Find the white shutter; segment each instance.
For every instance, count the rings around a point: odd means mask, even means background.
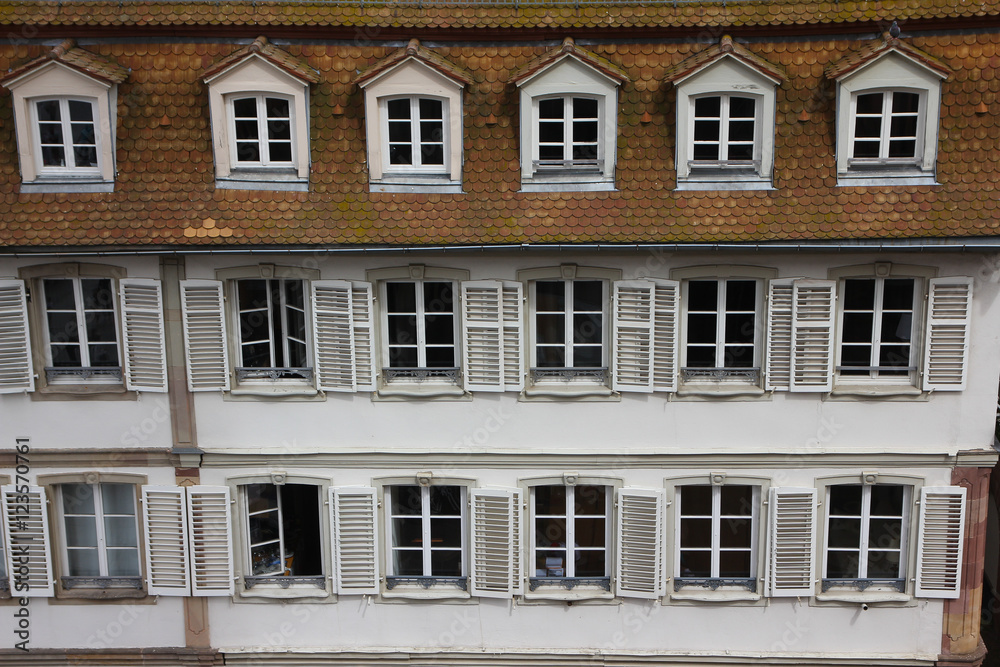
[[[356,390],[353,328],[352,323],[352,284],[347,281],[311,281],[314,355],[318,389],[330,391],[352,392]]]
[[[512,281],[502,281],[502,318],[504,387],[506,391],[521,391],[524,387],[525,366],[523,352],[523,283]]]
[[[465,391],[504,392],[502,285],[501,281],[483,280],[479,281],[462,281],[461,286],[463,312],[462,327],[464,367],[463,372]]]
[[[473,595],[484,597],[509,597],[523,593],[521,521],[521,491],[516,489],[471,489],[470,493],[472,533],[471,590]]]
[[[189,391],[204,391],[229,390],[230,386],[228,351],[224,311],[223,285],[221,281],[207,280],[180,280],[184,338]]]
[[[230,491],[226,486],[193,486],[187,488],[187,505],[190,536],[190,561],[192,592],[194,596],[220,596],[233,595],[234,589],[231,526]]]
[[[630,391],[648,393],[653,392],[653,332],[654,284],[648,281],[614,281],[612,332],[613,389],[617,391]]]
[[[17,485],[4,485],[0,490],[3,513],[3,529],[7,547],[7,570],[11,596],[16,597],[51,597],[55,594],[51,555],[46,493],[43,487],[21,485],[19,494]]]
[[[622,596],[653,599],[664,596],[664,541],[663,537],[664,507],[664,492],[659,490],[633,489],[625,488],[617,492],[617,558],[615,566],[615,595]]]
[[[793,332],[793,289],[794,279],[777,279],[769,282],[767,318],[767,340],[765,368],[765,389],[770,390],[789,390],[791,383]]]
[[[126,386],[129,390],[161,392],[167,392],[167,375],[161,286],[158,279],[123,279],[119,281],[122,313],[122,328],[124,340],[124,370]]]
[[[790,392],[823,392],[832,390],[834,349],[834,319],[836,304],[836,283],[830,280],[796,280],[793,286],[792,359]]]
[[[925,337],[923,390],[958,391],[965,389],[969,352],[969,330],[972,305],[972,279],[967,277],[936,278],[929,281],[928,310]]]
[[[377,502],[376,489],[368,487],[340,487],[330,489],[330,503],[332,514],[337,593],[343,595],[373,595],[379,592],[378,544],[376,534],[376,520]]]
[[[678,281],[654,279],[654,295],[653,334],[653,391],[673,392],[677,390],[679,347],[678,325],[679,319],[680,286]]]
[[[25,288],[22,280],[0,280],[0,394],[34,391],[34,382],[27,315]]]
[[[143,522],[147,584],[148,594],[153,595],[184,596],[190,595],[188,548],[188,527],[184,488],[177,486],[150,486],[142,486]]]
[[[966,496],[966,488],[957,486],[940,487],[922,487],[921,494],[915,595],[919,597],[956,599],[960,596],[963,561]]]
[[[769,554],[767,590],[770,597],[806,597],[814,595],[816,490],[812,488],[772,487],[769,491]]]
[[[372,287],[371,283],[354,281],[352,285],[352,318],[356,391],[367,392],[375,392],[375,351],[373,317],[373,304]]]

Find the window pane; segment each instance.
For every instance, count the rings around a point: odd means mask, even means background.
[[[845,312],[843,318],[842,341],[847,342],[871,342],[873,333],[873,313],[851,313]]]
[[[407,122],[390,122],[388,127],[389,131],[389,139],[390,143],[402,143],[407,144],[412,141],[411,126],[408,120]]]
[[[443,135],[443,127],[441,121],[422,121],[420,124],[420,139],[422,142],[429,143],[441,142]]]
[[[687,318],[688,324],[687,341],[692,344],[707,343],[716,343],[717,316],[713,313],[690,313]]]
[[[917,124],[917,116],[904,116],[892,118],[890,125],[890,137],[911,138],[916,136]]]
[[[573,117],[579,119],[590,119],[597,118],[598,110],[598,102],[596,99],[582,98],[573,98]]]
[[[891,551],[885,552],[874,551],[868,553],[868,567],[867,576],[870,578],[898,578],[900,574],[900,553]]]
[[[82,360],[80,347],[76,345],[51,345],[52,365],[55,367],[80,367],[82,364]]]
[[[575,487],[575,507],[574,511],[577,516],[584,515],[591,515],[604,516],[606,511],[606,498],[607,488],[604,486],[582,485]]]
[[[97,547],[98,542],[97,537],[96,518],[92,516],[67,516],[65,519],[66,545],[70,547]]]
[[[754,366],[754,347],[751,345],[727,345],[724,350],[723,367],[728,368],[749,368]]]
[[[430,488],[430,514],[433,516],[445,515],[450,516],[458,516],[462,514],[463,504],[461,498],[461,487],[457,486],[435,486]]]
[[[44,281],[45,301],[47,310],[75,310],[75,299],[73,287],[73,281],[68,279],[48,279]]]
[[[78,145],[93,145],[95,142],[95,135],[94,126],[89,123],[73,123],[71,127],[73,142]]]
[[[859,575],[859,552],[855,551],[832,551],[827,553],[827,565],[826,578],[857,578]]]
[[[694,137],[694,141],[718,141],[720,134],[720,125],[719,121],[711,121],[704,120],[695,122]]]
[[[428,347],[425,354],[428,368],[452,368],[457,366],[455,359],[454,347]]]
[[[575,536],[575,544],[579,547],[603,547],[606,545],[605,520],[603,517],[597,518],[583,518],[577,517],[574,522]]]
[[[911,337],[912,323],[912,313],[901,313],[883,313],[882,318],[882,326],[881,337],[883,342],[909,342]]]
[[[755,118],[755,99],[747,97],[730,97],[730,118]]]
[[[871,514],[874,516],[902,516],[905,487],[901,485],[882,484],[878,484],[871,487]]]
[[[387,113],[389,119],[410,119],[410,102],[409,98],[399,99],[389,100],[387,103]]]
[[[565,335],[565,316],[560,314],[538,314],[536,317],[536,341],[541,344],[550,343],[563,343]]]
[[[753,487],[746,485],[725,485],[720,488],[721,502],[721,514],[732,516],[751,516],[753,509]]]
[[[849,279],[844,281],[844,308],[848,310],[870,310],[874,308],[875,288],[875,279]]]
[[[95,510],[94,495],[92,486],[88,484],[69,483],[61,485],[61,490],[63,510],[64,514],[78,514],[95,515]]]
[[[869,535],[869,542],[868,546],[873,549],[901,549],[902,523],[901,519],[872,518],[870,522]]]
[[[829,520],[829,526],[828,545],[832,548],[858,548],[860,545],[861,527],[861,520],[857,518],[838,518],[834,517]]]
[[[536,306],[536,311],[563,311],[565,307],[565,292],[566,284],[561,281],[538,281],[535,286]]]
[[[859,138],[871,138],[876,139],[880,137],[881,127],[881,117],[859,117],[856,121],[855,136]]]
[[[93,105],[89,102],[74,100],[70,100],[68,103],[71,121],[93,121]]]
[[[437,315],[435,316],[426,316],[425,321],[426,327],[425,336],[427,344],[432,345],[450,345],[454,343],[454,317],[451,315]]]
[[[913,307],[914,283],[914,279],[890,279],[884,280],[883,301],[883,308],[890,310],[911,310]]]
[[[695,144],[693,152],[693,160],[715,160],[719,159],[719,148],[718,144],[714,143],[712,144]]]
[[[281,118],[286,119],[290,117],[289,110],[289,101],[284,99],[268,97],[265,102],[267,115],[270,118]]]
[[[419,105],[419,111],[421,119],[439,119],[443,118],[443,105],[441,100],[438,100],[426,98],[421,98],[418,103]]]
[[[275,510],[255,515],[249,517],[249,527],[250,543],[257,544],[279,539],[279,521],[278,512]]]
[[[420,515],[421,511],[421,487],[413,485],[402,485],[392,487],[391,492],[391,513],[394,515]]]
[[[720,553],[719,561],[719,576],[723,578],[743,578],[751,576],[751,553],[748,551],[725,551]]]
[[[695,100],[695,116],[698,118],[710,117],[717,118],[720,116],[721,108],[721,97],[717,96],[711,97],[702,97]]]
[[[290,143],[283,142],[279,143],[272,142],[268,145],[270,161],[275,162],[290,162],[292,159],[292,148]]]
[[[598,368],[603,366],[603,348],[599,345],[585,347],[575,346],[573,353],[573,367],[578,368]]]
[[[116,331],[114,314],[110,312],[92,312],[86,314],[85,319],[88,340],[92,343],[105,342],[116,342]]]
[[[441,282],[428,282],[423,284],[424,292],[424,307],[426,312],[430,312],[449,313],[453,312],[453,296],[451,283]]]
[[[423,576],[423,565],[422,554],[420,550],[394,550],[393,554],[394,560],[394,572],[396,576]]]
[[[535,497],[535,511],[536,515],[566,515],[566,487],[562,486],[537,486],[533,489]]]
[[[430,523],[432,547],[460,547],[462,543],[461,534],[461,518],[433,518]]]
[[[116,483],[105,483],[101,485],[101,490],[103,511],[108,514],[120,514],[135,515],[135,493],[134,486],[130,484]]]
[[[598,158],[596,145],[575,145],[573,148],[573,152],[572,159],[577,160],[594,160]]]
[[[537,367],[548,367],[552,368],[565,367],[566,363],[565,358],[565,351],[563,347],[537,347],[536,358]]]
[[[857,96],[857,113],[862,114],[882,114],[883,93],[870,93]]]
[[[567,577],[565,569],[565,550],[557,550],[548,549],[536,551],[536,565],[535,576],[540,577]]]
[[[237,144],[237,160],[243,162],[260,162],[260,147],[256,142],[252,143],[241,142]]]
[[[728,160],[753,160],[753,144],[730,144],[728,148]]]
[[[729,125],[729,142],[752,142],[755,134],[753,121],[731,121]],[[745,149],[752,154],[752,146],[746,146]],[[729,151],[733,151],[732,146]]]
[[[577,142],[593,143],[598,141],[598,122],[575,122],[573,125],[573,140]],[[596,146],[594,150],[596,154]]]
[[[109,547],[137,547],[136,522],[134,516],[106,517],[104,518],[105,536],[106,542]]]
[[[415,345],[417,341],[417,328],[415,315],[389,315],[387,319],[388,321],[388,339],[390,345]]]
[[[539,102],[539,118],[556,119],[563,119],[563,99],[548,99]]]
[[[272,543],[251,548],[251,571],[253,576],[276,575],[281,575],[284,571],[284,567],[281,562],[280,547],[278,543]]]
[[[563,518],[536,518],[535,522],[536,536],[536,545],[539,547],[566,547],[566,520]]]
[[[415,517],[401,517],[392,519],[393,535],[393,545],[400,547],[420,547],[422,544],[422,526],[420,516]]]
[[[684,515],[696,515],[709,516],[712,512],[712,487],[705,485],[686,485],[681,488],[681,513]]]
[[[688,311],[715,311],[717,307],[718,285],[718,281],[689,281],[688,286]]]
[[[431,576],[454,577],[462,575],[461,551],[446,551],[434,550],[431,555]]]
[[[893,92],[892,113],[917,113],[919,110],[919,94],[915,93]]]
[[[755,335],[755,315],[752,313],[737,313],[727,315],[725,322],[725,342],[730,343],[753,343]]]
[[[575,577],[603,577],[607,575],[606,564],[606,552],[603,550],[597,550],[591,551],[577,551],[575,563]]]
[[[574,281],[573,286],[574,295],[573,304],[574,311],[603,311],[603,283],[600,281]]]
[[[129,577],[136,577],[140,576],[138,553],[138,549],[111,549],[107,551],[108,576]]]
[[[830,487],[830,500],[829,513],[835,515],[839,515],[860,516],[862,504],[862,486],[857,484],[852,485],[838,485]]]
[[[95,577],[100,576],[98,553],[97,548],[91,549],[72,549],[68,550],[68,570],[70,576],[74,576]]]
[[[394,368],[414,368],[418,366],[418,359],[416,346],[407,348],[394,348],[390,350],[389,357],[389,367]]]
[[[79,334],[76,313],[66,313],[50,312],[47,316],[48,329],[50,341],[54,343],[58,343],[79,342]]]
[[[436,145],[432,146],[422,146],[421,153],[422,164],[429,165],[444,165],[444,151],[442,145]]]
[[[272,484],[250,484],[245,486],[247,499],[248,511],[253,512],[264,511],[268,509],[277,507],[277,495],[276,486]]]
[[[255,98],[241,98],[233,101],[234,114],[238,118],[257,118],[257,102]]]
[[[909,367],[910,350],[909,345],[882,345],[880,349],[879,358],[879,365],[885,367],[899,367],[903,369]],[[897,371],[881,371],[885,374],[893,374]],[[902,370],[897,373],[903,374],[907,371]]]
[[[706,347],[688,346],[686,363],[688,367],[699,368],[712,368],[716,366],[716,350],[714,346],[710,347]]]
[[[683,548],[710,548],[712,545],[712,520],[709,518],[681,518],[681,532],[680,543]]]
[[[36,103],[36,109],[39,121],[47,122],[59,121],[61,118],[59,107],[59,102],[54,100],[50,100]]]
[[[387,308],[389,312],[398,313],[416,313],[416,283],[386,283]]]
[[[46,166],[65,166],[65,154],[63,148],[59,147],[43,147],[42,152],[43,164]]]
[[[40,144],[62,144],[63,140],[62,125],[54,123],[40,123],[39,128]]]
[[[581,344],[600,344],[602,340],[602,324],[603,316],[599,314],[576,314],[573,319],[573,337],[574,343]]]
[[[74,159],[76,167],[92,167],[97,165],[97,153],[95,148],[74,148]]]
[[[259,127],[256,121],[257,120],[249,121],[238,120],[235,124],[236,130],[236,136],[237,140],[257,140],[259,137]]]
[[[723,548],[749,548],[752,541],[752,526],[750,518],[724,518],[720,520],[720,546]]]
[[[680,555],[680,577],[695,577],[706,578],[711,577],[711,551],[691,551],[681,550]]]
[[[914,157],[916,150],[916,143],[912,140],[894,140],[889,142],[889,146],[888,157],[893,158],[901,158]]]

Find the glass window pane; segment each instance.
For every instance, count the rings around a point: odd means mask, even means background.
[[[702,343],[707,344],[716,342],[717,328],[717,316],[713,313],[689,313],[687,320],[688,325],[687,338],[688,343],[697,344]]]
[[[730,343],[753,343],[755,336],[755,315],[752,313],[732,313],[726,316],[725,325],[725,342]]]
[[[695,144],[693,152],[693,160],[719,160],[719,144]]]
[[[902,516],[905,487],[901,485],[882,484],[878,484],[871,487],[871,494],[870,498],[871,506],[870,511],[872,516]]]
[[[694,515],[709,516],[712,514],[712,487],[705,485],[685,485],[680,488],[680,496],[681,514],[688,516]]]
[[[598,368],[603,366],[603,348],[598,344],[593,346],[574,346],[573,351],[573,367],[578,368]]]
[[[536,486],[533,490],[535,497],[535,511],[536,515],[566,515],[566,487],[562,486]]]
[[[80,367],[82,363],[81,351],[79,345],[50,345],[53,367]]]
[[[279,519],[277,510],[273,510],[258,514],[253,515],[249,517],[249,534],[251,544],[257,544],[279,539]]]
[[[103,483],[101,486],[101,491],[103,511],[108,514],[135,515],[135,488],[132,484],[116,483]]]
[[[602,547],[606,546],[606,527],[605,518],[585,518],[577,517],[574,524],[575,538],[575,544],[579,547]]]
[[[536,317],[536,329],[535,334],[537,342],[542,344],[549,343],[564,343],[565,333],[565,316],[560,314],[538,314]]]
[[[855,134],[856,138],[869,138],[876,139],[880,137],[881,127],[881,117],[860,117],[856,119]]]
[[[721,106],[721,97],[716,96],[710,97],[702,97],[695,100],[695,117],[700,118],[710,117],[717,118],[720,116]]]
[[[416,283],[395,283],[391,282],[386,284],[387,308],[388,312],[395,313],[416,313]]]
[[[399,547],[419,547],[423,545],[422,534],[422,524],[420,516],[414,517],[398,517],[392,519],[393,545]]]
[[[267,97],[265,104],[268,118],[281,118],[286,119],[290,117],[289,110],[289,101],[285,99]]]
[[[844,308],[848,310],[870,310],[874,308],[875,290],[875,279],[848,279],[844,281]]]
[[[587,485],[575,486],[574,500],[574,511],[577,516],[586,515],[591,515],[604,516],[607,509],[606,501],[607,497],[607,487],[603,486]]]
[[[61,485],[62,504],[64,514],[74,514],[78,515],[82,514],[91,515],[95,515],[95,507],[93,486],[86,484],[70,483]]]
[[[93,121],[93,105],[89,102],[77,100],[70,100],[68,103],[71,121]]]
[[[711,577],[711,551],[693,551],[681,550],[680,555],[680,577],[691,577],[706,578]]]
[[[423,576],[423,560],[421,550],[408,550],[394,550],[393,555],[394,574],[397,576]]]
[[[291,144],[283,142],[279,143],[272,142],[268,144],[269,153],[269,157],[272,162],[290,162],[292,159],[292,151]]]
[[[858,548],[860,545],[861,527],[861,520],[857,518],[843,518],[831,517],[829,523],[828,546],[832,548]]]
[[[433,518],[430,523],[432,547],[446,547],[455,548],[462,546],[461,522],[461,518]]]
[[[431,575],[443,577],[457,577],[462,575],[462,556],[461,551],[452,551],[434,550],[431,555]]]
[[[127,577],[136,577],[140,576],[138,549],[109,549],[107,552],[108,576]]]
[[[588,119],[597,118],[598,110],[598,100],[589,98],[573,98],[573,117],[579,119]]]
[[[748,485],[725,485],[720,488],[721,502],[721,514],[731,516],[751,516],[753,511],[753,487]]]
[[[46,166],[65,166],[65,156],[64,149],[60,147],[43,147],[42,152],[43,164]]]
[[[722,551],[719,557],[719,576],[723,578],[746,578],[751,576],[751,551]]]
[[[913,157],[916,152],[916,143],[912,140],[902,140],[904,141],[894,140],[889,143],[888,157],[893,158],[904,158]]]
[[[607,575],[606,562],[606,552],[603,550],[588,550],[586,551],[576,551],[575,568],[575,577],[603,577]]]
[[[428,347],[425,354],[428,368],[452,368],[457,366],[454,349],[453,347]]]
[[[116,327],[114,314],[110,312],[92,312],[85,315],[85,323],[88,341],[92,343],[107,342],[116,342]]]
[[[443,135],[443,127],[440,121],[424,121],[420,123],[420,141],[427,143],[441,142]]]
[[[862,507],[862,486],[858,484],[841,485],[831,486],[829,490],[829,513],[835,515],[860,516]]]
[[[389,100],[387,103],[387,113],[389,119],[410,119],[410,102],[409,98],[399,99]]]
[[[410,122],[390,122],[388,127],[389,131],[389,139],[390,143],[401,143],[408,144],[412,139]]]
[[[720,125],[719,121],[712,121],[702,120],[695,123],[694,136],[694,141],[718,141],[720,134]]]
[[[892,113],[917,113],[919,110],[919,94],[915,93],[899,92],[893,93],[892,109]]]
[[[586,121],[588,122],[575,122],[573,125],[573,140],[576,142],[595,143],[598,139],[598,122]]]
[[[869,540],[868,547],[874,549],[901,549],[902,525],[902,519],[873,518],[870,522],[869,533]]]
[[[66,543],[68,547],[97,547],[98,541],[97,537],[96,518],[92,516],[66,516],[64,522],[66,537]]]
[[[709,518],[681,518],[680,543],[683,548],[710,548],[712,545],[712,520]]]
[[[536,347],[536,362],[538,367],[558,368],[566,366],[565,351],[564,347],[540,347]]]
[[[391,508],[390,510],[393,515],[421,515],[421,487],[413,485],[400,485],[391,487]]]
[[[536,546],[541,547],[551,548],[554,547],[566,548],[566,520],[563,518],[536,518],[535,523],[535,530]]]
[[[898,578],[900,574],[900,552],[896,551],[870,551],[868,554],[868,563],[867,576],[870,578]]]
[[[751,519],[747,518],[724,518],[720,520],[720,546],[723,548],[750,548],[752,541],[752,526]]]
[[[420,98],[418,103],[420,116],[421,119],[439,119],[443,118],[443,104],[441,100],[438,100],[426,98]]]
[[[754,118],[755,114],[755,99],[748,97],[730,97],[730,118]]]
[[[883,93],[870,93],[857,96],[857,113],[862,114],[882,114]]]
[[[914,279],[885,279],[883,286],[883,308],[890,310],[911,310],[914,305]]]
[[[97,548],[91,549],[69,549],[67,553],[68,559],[68,570],[69,576],[95,577],[100,576],[99,560]]]
[[[827,553],[827,565],[826,578],[857,578],[859,575],[859,552],[855,551],[831,551]]]
[[[61,118],[59,106],[59,102],[54,100],[37,102],[36,106],[36,110],[39,121],[50,121],[48,122],[59,121]]]
[[[453,297],[452,284],[447,282],[428,282],[423,284],[424,290],[424,307],[426,312],[430,312],[449,313],[453,312]]]
[[[574,343],[581,344],[598,344],[602,342],[603,334],[603,316],[599,314],[576,314],[573,319],[573,337]]]
[[[539,101],[539,118],[559,119],[563,118],[563,99],[548,99]]]
[[[39,126],[39,131],[40,143],[44,145],[49,144],[62,144],[63,140],[62,125],[54,123],[41,123]]]
[[[912,326],[912,313],[883,313],[882,318],[881,338],[883,342],[909,342],[911,338]]]
[[[689,281],[688,286],[687,303],[688,311],[713,311],[717,310],[718,288],[718,281]]]
[[[79,341],[79,331],[76,314],[74,313],[66,313],[50,312],[47,316],[49,338],[52,343],[66,343]]]
[[[249,484],[245,486],[248,509],[251,512],[258,512],[272,509],[277,507],[277,487],[272,484]]]
[[[847,342],[871,342],[873,334],[873,325],[874,315],[870,312],[855,313],[845,312],[843,316],[842,341]]]
[[[109,517],[104,517],[105,537],[107,546],[112,547],[137,547],[136,519],[131,516]]]
[[[435,486],[430,488],[430,514],[433,516],[460,516],[463,512],[463,505],[462,500],[461,487],[457,486]]]
[[[47,310],[75,310],[75,297],[73,287],[73,281],[68,279],[48,279],[44,281],[45,302]]]
[[[280,547],[278,543],[273,543],[251,548],[251,571],[253,576],[260,576],[280,574],[284,573],[284,566],[281,561]]]
[[[417,341],[417,327],[415,315],[388,315],[387,319],[388,329],[388,340],[390,345],[415,345]]]
[[[566,284],[561,281],[539,281],[535,283],[536,311],[557,312],[565,310],[565,294]]]
[[[603,283],[600,281],[574,281],[573,286],[574,299],[573,300],[573,307],[575,311],[603,311]]]
[[[93,124],[87,123],[72,123],[71,128],[72,136],[74,144],[81,145],[93,145],[95,142],[95,133]]]

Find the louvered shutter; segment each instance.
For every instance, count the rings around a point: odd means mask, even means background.
[[[54,587],[46,495],[44,488],[37,486],[20,487],[25,493],[18,493],[17,485],[4,485],[0,490],[2,494],[3,528],[7,547],[7,571],[11,594],[15,597],[53,597]]]
[[[807,597],[814,594],[815,544],[815,521],[817,493],[815,488],[772,487],[769,492],[769,554],[767,590],[770,597]]]
[[[142,486],[142,495],[147,584],[149,595],[185,596],[190,595],[188,540],[188,528],[185,489],[178,486]]]
[[[794,279],[777,279],[769,282],[767,318],[767,340],[765,370],[765,389],[770,390],[789,390],[791,383],[792,349],[793,341],[793,289]]]
[[[957,486],[940,487],[922,487],[921,495],[915,595],[919,597],[955,599],[960,596],[963,559],[966,497],[966,488]]]
[[[376,535],[376,524],[377,498],[375,489],[367,487],[341,487],[330,489],[330,504],[332,511],[335,568],[337,593],[343,595],[373,595],[379,592],[378,542]]]
[[[504,392],[503,343],[503,308],[502,285],[500,281],[484,280],[480,281],[462,281],[461,288],[463,310],[462,331],[463,336],[464,378],[463,385],[466,391]]]
[[[965,390],[969,351],[969,330],[972,305],[972,279],[966,277],[933,278],[929,282],[928,309],[925,339],[924,361],[925,367],[923,385],[923,390],[946,391]]]
[[[653,391],[673,392],[677,390],[679,339],[678,333],[680,290],[679,281],[654,279],[653,342]]]
[[[521,491],[516,489],[472,489],[470,493],[472,530],[471,593],[483,597],[508,597],[523,593],[521,521]]]
[[[612,330],[613,390],[649,393],[653,392],[653,332],[654,286],[650,281],[614,281]]]
[[[353,281],[352,286],[352,318],[356,390],[363,392],[375,392],[375,350],[373,320],[373,305],[372,284],[365,282]]]
[[[796,280],[793,285],[792,358],[790,392],[820,392],[832,390],[834,349],[834,320],[836,297],[836,282],[823,280]]]
[[[124,366],[126,386],[129,390],[160,392],[167,392],[167,375],[161,286],[158,279],[121,279],[119,283],[122,314],[122,328],[124,340]]]
[[[525,366],[523,352],[523,283],[512,281],[502,281],[502,318],[504,390],[509,391],[521,391],[524,387]]]
[[[25,288],[22,280],[0,280],[0,394],[34,391],[34,382],[27,315]]]
[[[664,541],[663,536],[664,492],[660,490],[632,489],[625,488],[617,492],[617,558],[615,566],[615,594],[621,596],[654,599],[664,595]]]
[[[180,280],[184,340],[189,391],[206,391],[229,390],[230,384],[228,350],[224,311],[223,283],[219,281],[207,280]]]
[[[230,491],[228,487],[218,486],[193,486],[187,488],[187,495],[192,593],[196,596],[224,596],[233,594],[234,590],[231,526]]]
[[[352,284],[347,281],[324,280],[311,282],[313,329],[314,355],[318,388],[329,391],[351,392],[356,391],[353,327],[352,322]]]

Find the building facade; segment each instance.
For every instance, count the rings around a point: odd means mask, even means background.
[[[9,4],[2,13],[0,131],[0,446],[5,587],[0,592],[0,660],[14,664],[667,665],[671,664],[978,665],[984,656],[979,627],[1000,351],[1000,247],[995,236],[997,10],[908,4],[889,17],[852,3],[837,11],[806,3],[619,6],[461,6],[96,2]]]

